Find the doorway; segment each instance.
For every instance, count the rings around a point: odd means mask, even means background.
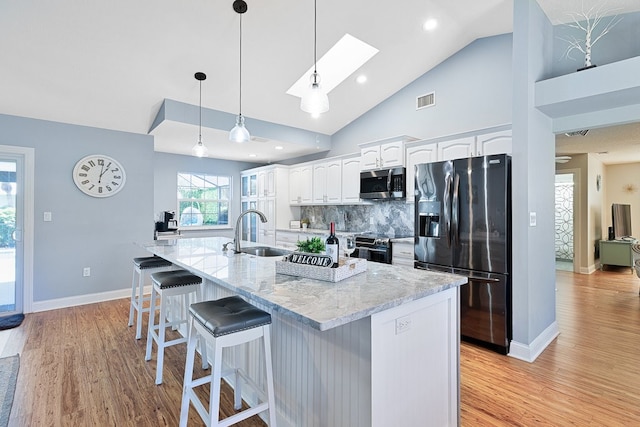
[[[575,206],[574,195],[575,197],[574,175],[571,173],[560,173],[555,175],[555,257],[557,270],[574,271],[575,251],[574,230]]]
[[[0,317],[30,311],[32,298],[33,234],[33,198],[34,150],[30,148],[7,146],[0,146]]]

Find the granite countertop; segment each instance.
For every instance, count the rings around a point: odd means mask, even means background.
[[[157,241],[140,245],[149,251],[199,275],[248,299],[265,305],[273,310],[293,317],[299,321],[321,331],[337,327],[370,316],[375,313],[467,283],[467,277],[450,274],[420,270],[399,266],[369,262],[367,271],[335,283],[275,273],[275,261],[281,257],[259,257],[222,251],[222,245],[230,239],[218,237],[206,237]]]

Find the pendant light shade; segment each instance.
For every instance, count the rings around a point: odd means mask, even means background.
[[[244,118],[242,115],[238,115],[236,120],[236,124],[230,132],[229,137],[230,141],[241,143],[248,142],[251,137],[249,132],[244,124]]]
[[[208,153],[207,147],[203,144],[202,139],[202,130],[201,132],[202,124],[202,81],[206,79],[206,74],[201,72],[197,72],[194,76],[200,83],[200,90],[199,113],[199,134],[197,143],[193,146],[192,151],[195,156],[200,157],[206,157]]]
[[[246,2],[243,0],[235,0],[233,3],[233,10],[240,15],[239,58],[239,113],[236,119],[236,124],[231,130],[229,134],[229,141],[240,143],[249,142],[251,137],[249,132],[244,124],[244,118],[242,114],[242,16],[248,9]]]
[[[301,102],[300,109],[316,117],[329,110],[329,102],[327,94],[323,89],[320,83],[320,77],[317,71],[317,0],[314,0],[314,70],[310,77],[310,85],[301,98]]]

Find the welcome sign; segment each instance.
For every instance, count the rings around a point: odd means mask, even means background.
[[[288,256],[288,261],[296,264],[317,266],[320,267],[330,267],[333,263],[333,259],[329,256],[316,254],[302,253],[298,253],[294,252]]]

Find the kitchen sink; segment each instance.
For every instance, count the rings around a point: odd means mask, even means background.
[[[288,255],[293,252],[288,250],[270,247],[264,246],[254,246],[252,247],[248,247],[242,248],[240,252],[261,257],[275,257]]]

